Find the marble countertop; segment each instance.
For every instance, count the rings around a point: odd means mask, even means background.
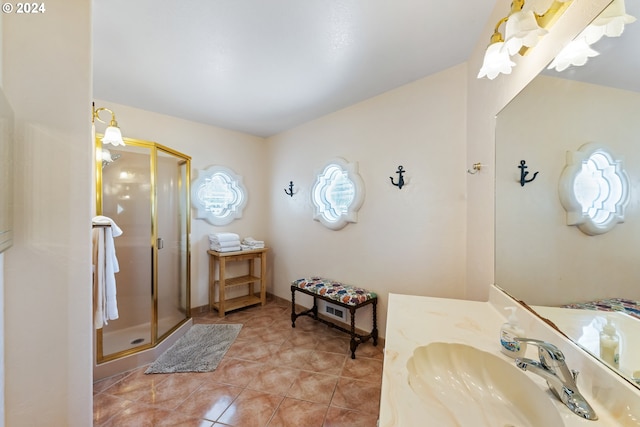
[[[379,427],[434,425],[445,427],[453,424],[439,417],[437,411],[420,409],[427,406],[410,388],[406,365],[415,348],[434,342],[449,342],[467,344],[496,355],[509,361],[513,360],[499,352],[499,328],[506,320],[505,306],[516,306],[520,323],[528,337],[549,341],[559,347],[563,352],[570,368],[579,370],[578,385],[583,394],[598,413],[599,421],[590,421],[579,418],[550,394],[566,426],[640,426],[640,392],[583,351],[555,330],[511,299],[497,287],[492,287],[490,301],[483,302],[393,294],[389,294],[389,309],[387,319],[385,349]],[[546,393],[548,389],[545,380],[530,374],[532,380]],[[526,357],[537,358],[537,352],[530,347]]]

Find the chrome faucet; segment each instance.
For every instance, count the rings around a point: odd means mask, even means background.
[[[590,420],[597,420],[598,417],[593,409],[579,391],[576,382],[578,371],[571,370],[567,367],[563,353],[555,346],[547,342],[535,339],[516,337],[515,341],[534,345],[538,348],[539,362],[526,358],[517,358],[515,362],[520,369],[536,374],[546,380],[549,387],[555,396],[567,406],[572,412],[581,417]]]

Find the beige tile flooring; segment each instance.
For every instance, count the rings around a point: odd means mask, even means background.
[[[221,319],[214,313],[205,313],[194,316],[194,323],[243,323],[243,329],[215,371],[208,373],[144,374],[145,367],[94,382],[94,426],[106,427],[180,426],[297,427],[375,427],[378,417],[383,361],[382,344],[374,347],[370,341],[358,347],[355,360],[350,358],[348,335],[313,320],[306,316],[298,318],[295,329],[291,327],[290,305],[283,301],[269,301],[264,307],[259,306],[233,312]]]

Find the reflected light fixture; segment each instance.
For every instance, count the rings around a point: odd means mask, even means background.
[[[115,146],[125,146],[120,129],[119,128],[113,111],[105,107],[95,108],[95,103],[92,103],[92,123],[95,127],[95,119],[102,123],[108,123],[99,117],[100,112],[105,111],[111,114],[111,119],[101,141],[104,144],[111,144]]]
[[[500,74],[510,74],[515,64],[510,57],[517,54],[524,55],[531,48],[536,46],[541,37],[547,34],[547,30],[566,9],[572,0],[555,0],[543,14],[539,16],[532,8],[525,8],[525,0],[512,0],[510,14],[497,22],[485,54],[483,64],[477,77],[481,78],[486,77],[493,80]],[[503,37],[500,28],[505,23],[505,32]]]
[[[566,46],[563,49],[547,68],[554,69],[559,72],[563,71],[570,66],[584,66],[589,58],[600,54],[590,47],[604,36],[611,37],[618,37],[622,35],[625,25],[636,21],[636,18],[627,14],[624,0],[613,0],[613,2],[589,25],[573,40]]]

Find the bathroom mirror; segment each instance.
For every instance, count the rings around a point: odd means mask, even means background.
[[[612,315],[622,337],[620,366],[616,371],[632,382],[640,370],[640,345],[635,345],[634,340],[640,338],[640,318],[636,317],[634,301],[640,301],[640,255],[638,251],[640,231],[640,89],[640,20],[627,25],[621,37],[602,39],[592,47],[601,54],[589,59],[584,67],[571,67],[563,72],[546,70],[533,80],[497,117],[496,142],[495,280],[497,285],[537,310],[540,315],[552,321],[567,335],[595,357],[599,357],[598,332],[607,316],[607,311],[583,310],[561,307],[568,304],[591,304],[573,307],[617,309]],[[589,235],[570,225],[559,195],[560,179],[567,162],[567,152],[575,152],[588,143],[604,144],[622,160],[629,179],[629,201],[622,221],[606,233]],[[519,164],[526,160],[530,177],[538,171],[536,179],[521,186]],[[626,1],[626,13],[640,19],[640,0]]]

